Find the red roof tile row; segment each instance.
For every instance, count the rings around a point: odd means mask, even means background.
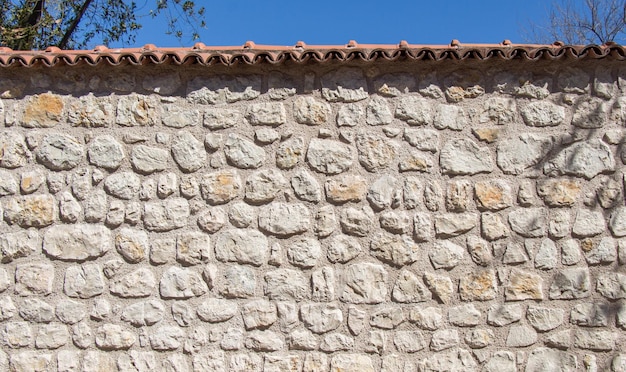
[[[39,65],[49,66],[86,64],[91,65],[125,65],[167,64],[182,65],[196,64],[203,65],[221,65],[230,66],[239,64],[252,65],[264,63],[279,64],[289,61],[298,63],[313,62],[322,63],[332,61],[346,62],[351,61],[400,60],[431,61],[454,60],[484,60],[493,59],[512,60],[516,59],[533,61],[545,59],[550,60],[569,58],[576,59],[596,59],[607,58],[617,60],[626,60],[626,48],[614,43],[609,43],[602,45],[574,46],[556,42],[550,45],[514,44],[507,40],[499,44],[463,44],[454,39],[449,45],[414,45],[403,41],[396,45],[361,44],[351,41],[345,45],[307,45],[302,41],[293,46],[256,45],[252,42],[247,42],[242,46],[229,46],[223,47],[209,46],[199,43],[190,48],[159,48],[152,44],[148,44],[141,48],[110,49],[101,45],[91,50],[61,50],[53,46],[43,51],[17,51],[0,47],[0,67],[24,66],[29,67]]]

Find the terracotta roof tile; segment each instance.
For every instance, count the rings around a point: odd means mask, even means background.
[[[243,46],[209,46],[199,43],[190,48],[160,48],[152,44],[148,44],[141,48],[110,49],[104,46],[98,46],[92,50],[61,50],[55,47],[50,47],[43,51],[14,51],[8,48],[0,47],[0,67],[30,66],[41,65],[48,66],[85,64],[92,65],[118,65],[173,64],[178,65],[189,64],[230,66],[239,64],[252,65],[264,63],[279,64],[289,61],[300,63],[310,62],[323,63],[331,61],[347,62],[354,60],[368,62],[379,60],[391,61],[401,59],[418,61],[427,60],[437,61],[450,60],[480,60],[497,59],[508,60],[519,59],[531,61],[545,59],[594,59],[607,58],[618,60],[626,60],[626,48],[614,43],[609,43],[602,45],[565,45],[559,41],[550,45],[512,44],[508,39],[499,44],[463,44],[454,39],[449,45],[415,45],[402,41],[398,44],[360,44],[352,39],[347,45],[308,45],[301,41],[292,46],[258,45],[251,41],[246,42]]]

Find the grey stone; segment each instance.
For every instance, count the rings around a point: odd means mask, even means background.
[[[69,300],[64,300],[57,303],[55,311],[56,316],[62,323],[67,324],[74,324],[79,322],[85,318],[86,314],[86,310],[85,306],[81,303],[75,301]]]
[[[85,153],[84,147],[74,137],[63,134],[49,134],[44,137],[36,152],[37,160],[51,170],[57,171],[64,170],[69,170],[77,166],[83,160]]]
[[[299,97],[294,101],[294,118],[299,124],[316,125],[321,125],[327,122],[330,117],[331,112],[331,108],[328,103],[319,101],[314,98],[309,96]]]
[[[572,232],[575,236],[586,237],[594,236],[604,232],[606,228],[606,223],[602,212],[597,210],[593,210],[582,208],[577,211],[572,228]]]
[[[522,309],[521,305],[517,304],[493,304],[488,310],[487,320],[487,324],[496,326],[500,327],[517,322],[521,319],[522,315]]]
[[[495,336],[492,330],[488,329],[474,329],[466,333],[464,340],[467,345],[474,349],[478,349],[486,347],[490,345],[494,342]]]
[[[465,305],[455,306],[450,308],[448,312],[448,319],[451,325],[462,327],[473,327],[479,324],[481,320],[482,314],[473,304],[463,304]]]
[[[104,324],[97,329],[95,333],[95,342],[97,347],[103,350],[124,350],[130,348],[136,341],[136,337],[135,333],[122,326],[111,324]]]
[[[115,173],[107,177],[104,182],[104,188],[109,194],[118,198],[128,200],[134,198],[140,190],[141,182],[138,176],[131,172],[118,172],[120,173]]]
[[[203,200],[204,198],[210,205],[224,204],[236,198],[243,190],[243,185],[238,172],[231,170],[225,170],[206,174],[200,179],[200,189]]]
[[[31,157],[30,151],[28,149],[25,142],[25,136],[12,130],[8,131],[9,130],[0,132],[0,148],[4,149],[2,158],[0,160],[0,167],[14,169],[26,165]]]
[[[435,216],[435,232],[438,237],[446,238],[461,235],[473,229],[476,225],[476,214],[468,212],[464,213],[452,213],[440,214]]]
[[[564,148],[553,158],[546,163],[543,168],[546,175],[571,175],[590,179],[601,173],[613,171],[615,167],[615,161],[612,153],[609,147],[604,143],[596,139],[578,142]]]
[[[589,270],[585,268],[573,268],[561,270],[555,274],[549,290],[549,297],[554,300],[563,299],[577,299],[589,297],[591,294],[591,287]],[[598,286],[598,292],[603,293],[600,286]]]
[[[567,236],[571,233],[571,218],[569,210],[550,210],[550,217],[548,229],[549,235],[554,238],[563,238]]]
[[[144,204],[144,215],[143,220],[145,228],[150,231],[163,232],[180,228],[187,225],[187,220],[190,214],[189,204],[188,201],[182,198],[169,198],[163,201],[148,202]]]
[[[397,185],[398,181],[395,177],[384,175],[372,183],[367,193],[367,199],[374,209],[381,210],[387,208],[391,206],[394,190],[395,186]]]
[[[29,256],[35,253],[41,245],[41,239],[37,231],[33,229],[30,229],[25,231],[7,232],[0,235],[0,261],[4,263],[10,262],[16,259]],[[4,288],[4,285],[0,285],[0,288]]]
[[[509,213],[509,223],[513,231],[524,237],[542,237],[546,235],[547,222],[545,209],[541,208],[519,208]]]
[[[130,160],[133,167],[136,171],[142,174],[149,174],[165,170],[168,165],[169,154],[167,150],[159,148],[142,145],[138,145],[133,147]]]
[[[47,323],[51,322],[54,318],[54,308],[48,303],[44,301],[40,300],[36,298],[27,298],[20,304],[19,311],[19,315],[25,320],[30,322],[43,323]]]
[[[406,270],[402,270],[399,274],[392,292],[392,299],[397,302],[404,303],[412,303],[421,302],[429,300],[432,296],[430,292],[426,288],[420,279],[413,272]]]
[[[272,169],[263,169],[253,173],[246,179],[245,188],[245,199],[250,202],[255,203],[266,203],[273,200],[285,189],[287,182],[280,171]]]
[[[284,342],[282,337],[272,331],[263,331],[255,330],[248,333],[248,337],[246,338],[245,343],[246,348],[250,349],[254,351],[276,351],[281,350],[284,346]]]
[[[289,336],[289,348],[293,350],[316,350],[318,347],[318,342],[317,338],[311,331],[304,329],[298,329],[291,332]]]
[[[458,265],[464,257],[465,249],[458,245],[446,240],[441,241],[437,241],[429,252],[429,257],[432,264],[435,269],[445,268],[446,269],[451,269]]]
[[[257,212],[256,208],[245,203],[241,202],[236,202],[231,205],[228,214],[229,222],[234,226],[240,228],[245,228],[250,226],[254,222],[258,219]]]
[[[290,169],[296,166],[300,162],[302,155],[305,151],[305,142],[303,137],[293,137],[286,140],[279,145],[276,151],[276,166],[281,169]],[[323,147],[319,146],[313,156],[316,157],[323,156]],[[325,166],[320,163],[315,163],[321,167]],[[313,161],[321,161],[321,159],[317,159]],[[326,160],[330,162],[330,159]]]
[[[260,147],[243,137],[230,133],[227,138],[224,145],[224,152],[228,161],[238,168],[247,169],[255,169],[260,167],[265,160],[266,156],[265,151]]]
[[[428,307],[424,308],[420,307],[415,307],[411,309],[408,318],[410,322],[415,323],[417,327],[427,330],[434,331],[442,327],[443,325],[443,316],[440,309],[435,307]]]
[[[157,323],[162,320],[165,312],[165,306],[161,301],[155,300],[149,300],[147,301],[138,302],[128,306],[122,311],[121,320],[125,321],[136,327],[146,326],[150,326]]]
[[[266,125],[275,127],[284,124],[286,121],[286,111],[284,106],[282,103],[267,102],[263,103],[257,103],[249,105],[246,111],[245,116],[248,121],[251,125]]]
[[[220,294],[227,298],[249,298],[254,296],[257,287],[255,271],[247,266],[238,266],[230,266],[223,270],[220,280],[222,284]]]
[[[523,133],[516,137],[507,139],[500,141],[497,147],[496,158],[498,167],[506,174],[523,174],[527,169],[538,165],[548,154],[552,149],[554,141],[552,137],[544,136],[528,133]]]
[[[330,372],[374,372],[375,370],[373,363],[370,357],[366,355],[360,354],[348,354],[345,353],[341,354],[333,355],[331,359]]]
[[[593,129],[602,128],[607,122],[610,105],[603,100],[596,98],[583,98],[577,102],[572,117],[572,125],[580,128],[589,129]]]
[[[434,332],[433,333],[430,344],[430,349],[434,351],[440,351],[452,348],[459,344],[459,335],[457,329],[441,329]]]
[[[448,277],[443,275],[438,275],[426,272],[423,276],[424,281],[428,288],[439,302],[446,304],[450,302],[454,292],[452,280]]]
[[[393,342],[399,352],[406,353],[414,353],[424,349],[428,346],[424,334],[420,331],[396,331],[394,337]]]
[[[329,205],[326,205],[319,208],[317,213],[315,217],[314,232],[320,237],[326,237],[333,233],[336,228],[337,223],[335,214],[333,206]]]
[[[343,232],[350,235],[361,236],[366,236],[371,231],[374,214],[372,210],[366,206],[360,209],[352,208],[346,208],[341,211],[340,220],[340,224]]]
[[[354,349],[354,339],[347,335],[340,333],[330,333],[325,336],[320,344],[320,350],[329,353],[340,351],[349,351]]]
[[[312,291],[311,300],[319,302],[325,302],[334,301],[336,296],[335,291],[336,284],[334,271],[332,267],[326,266],[314,271],[311,276],[311,293]]]
[[[121,228],[118,232],[115,238],[115,245],[118,252],[127,261],[131,263],[137,263],[143,261],[148,256],[148,237],[145,231],[127,228]]]
[[[619,273],[614,272],[610,273],[603,273],[598,276],[597,281],[597,291],[606,298],[615,300],[618,299],[626,298],[626,279],[626,275]],[[583,284],[578,286],[581,287],[586,284],[582,290],[585,297],[589,297],[590,293],[589,273],[586,271],[586,282],[582,279]],[[577,298],[584,297],[582,296]]]
[[[47,295],[51,294],[55,275],[53,265],[41,262],[29,262],[16,265],[15,272],[15,293],[20,296],[43,295]]]
[[[149,269],[144,267],[115,278],[110,283],[110,292],[122,298],[146,297],[152,295],[156,288],[156,280],[153,272]]]
[[[538,337],[536,331],[531,327],[524,325],[515,325],[510,327],[506,341],[506,346],[511,347],[524,347],[529,346],[537,342]]]
[[[303,268],[310,268],[316,265],[319,258],[322,252],[320,244],[315,238],[303,237],[291,242],[287,247],[287,259],[292,265]]]
[[[5,196],[12,195],[18,192],[18,184],[17,182],[11,173],[5,170],[0,170],[0,196]]]
[[[532,305],[527,308],[526,317],[530,325],[538,331],[541,332],[546,332],[559,327],[564,322],[564,310],[556,308],[541,307],[536,305]]]
[[[22,352],[16,353],[10,356],[9,370],[18,372],[35,371],[45,371],[49,369],[51,365],[52,355],[38,351],[24,351]]]
[[[555,268],[557,264],[558,260],[558,253],[557,248],[555,244],[552,240],[548,239],[543,239],[537,252],[534,260],[535,264],[535,268],[543,270],[550,270]]]
[[[300,301],[309,297],[311,291],[308,279],[303,274],[301,271],[289,269],[279,269],[267,272],[264,277],[265,282],[264,293],[270,300],[287,301]]]
[[[291,204],[276,202],[262,208],[259,213],[259,218],[258,222],[261,229],[267,232],[280,237],[303,233],[310,228],[311,220],[310,212],[305,205],[297,203]]]
[[[206,154],[202,142],[198,140],[190,133],[185,131],[181,131],[176,134],[172,140],[171,149],[173,159],[184,172],[194,172],[200,169],[206,163]]]
[[[20,178],[20,188],[23,194],[30,194],[38,190],[45,181],[45,177],[44,173],[37,169],[21,173]],[[12,176],[8,174],[11,180]]]
[[[389,124],[393,121],[393,116],[385,98],[377,96],[371,98],[366,107],[366,123],[369,125],[382,125]]]
[[[354,154],[354,150],[349,146],[333,140],[323,139],[312,139],[307,150],[306,159],[310,166],[317,172],[328,174],[338,174],[346,171],[352,166]]]
[[[590,241],[588,242],[587,240],[583,241],[583,248],[588,265],[606,264],[614,263],[617,259],[617,246],[616,242],[613,238],[607,237],[603,237],[597,245]],[[593,244],[592,248],[587,250],[587,246]]]
[[[482,372],[517,372],[517,368],[516,363],[515,356],[512,352],[506,351],[499,351],[494,354],[484,366]]]
[[[105,283],[101,267],[96,264],[86,264],[79,266],[71,266],[67,268],[64,281],[64,291],[67,296],[77,298],[83,298],[83,299],[95,297],[103,293],[105,288]]]
[[[185,299],[200,296],[206,293],[208,289],[206,284],[198,273],[191,269],[181,268],[173,266],[169,268],[164,272],[159,285],[159,289],[161,296],[165,299]]]
[[[82,215],[82,208],[79,202],[75,199],[71,193],[66,191],[62,193],[59,197],[59,213],[61,221],[68,223],[76,223]]]
[[[464,110],[460,107],[455,105],[439,104],[436,109],[436,112],[434,116],[433,123],[435,128],[440,130],[449,129],[456,131],[461,131],[468,123],[467,117]]]
[[[236,110],[220,108],[209,108],[204,111],[203,118],[203,125],[208,128],[212,130],[224,129],[233,127],[240,122],[241,118],[241,114]]]
[[[87,152],[90,164],[107,169],[112,170],[117,169],[125,158],[125,154],[122,146],[113,136],[107,135],[102,135],[94,138],[89,144]]]
[[[356,141],[356,145],[358,153],[358,159],[361,165],[368,171],[373,172],[388,168],[394,159],[395,159],[397,150],[397,143],[390,141],[389,139],[371,132],[362,131],[357,134]]]
[[[616,336],[612,331],[604,330],[593,330],[577,329],[574,334],[574,340],[573,342],[575,347],[582,349],[598,351],[610,351],[615,348]]]
[[[192,265],[197,265],[205,262],[209,260],[209,254],[211,246],[209,235],[201,232],[193,231],[189,231],[178,235],[176,242],[176,260],[185,266]]]
[[[178,180],[176,174],[171,172],[170,172],[159,175],[157,183],[157,196],[162,199],[164,199],[173,194],[178,188]]]
[[[480,173],[491,172],[494,165],[492,160],[492,156],[488,148],[485,147],[481,148],[473,141],[466,139],[457,139],[446,142],[442,148],[440,154],[440,165],[444,174],[455,175],[471,175]]]
[[[175,104],[173,105],[164,105],[163,109],[163,113],[161,118],[161,122],[164,126],[168,127],[181,129],[190,126],[194,126],[201,122],[200,112],[197,110],[190,110],[184,107]]]
[[[225,322],[234,317],[238,312],[238,306],[230,301],[224,299],[210,298],[198,305],[196,310],[199,319],[206,322],[215,323]],[[246,319],[244,316],[244,322]]]
[[[526,125],[536,127],[557,126],[565,121],[565,108],[548,101],[533,101],[520,109],[520,113]]]
[[[155,96],[140,96],[134,93],[127,96],[121,96],[118,102],[117,108],[116,123],[119,125],[126,127],[137,127],[154,126],[160,122],[160,114],[161,108]]]
[[[491,249],[491,245],[486,241],[476,236],[468,236],[466,241],[467,245],[468,251],[472,260],[478,265],[482,266],[486,266],[493,260],[493,255]]]
[[[56,202],[54,196],[43,194],[36,194],[32,195],[18,196],[10,197],[4,204],[4,218],[10,224],[16,224],[24,228],[33,227],[39,228],[48,226],[54,223],[56,215]]]
[[[391,233],[396,234],[406,234],[411,232],[412,228],[412,219],[409,214],[403,211],[397,212],[393,211],[382,212],[379,219],[380,225],[383,229]]]
[[[293,189],[296,196],[301,200],[316,203],[321,201],[322,195],[321,189],[319,184],[315,177],[309,172],[305,170],[298,170],[291,179],[291,185]]]
[[[327,249],[327,258],[332,263],[345,263],[350,261],[358,256],[362,252],[362,248],[358,240],[349,236],[340,234],[332,236]]]
[[[610,311],[609,305],[601,303],[579,303],[572,308],[570,314],[570,322],[575,325],[589,327],[604,327],[608,326]]]
[[[372,304],[384,302],[387,295],[387,271],[380,265],[369,263],[358,263],[347,266],[344,273],[345,283],[341,297],[341,301],[359,304],[361,303]]]
[[[374,236],[370,243],[370,251],[372,255],[382,261],[395,266],[403,266],[411,264],[417,260],[418,250],[418,246],[407,236],[395,236],[382,233]]]
[[[306,327],[313,332],[319,334],[328,332],[334,330],[340,326],[343,321],[343,314],[337,303],[314,303],[310,304],[303,304],[300,308],[300,316],[305,326]]]
[[[540,347],[533,350],[529,355],[526,366],[526,372],[554,371],[573,372],[578,370],[578,366],[577,357],[573,354],[562,351],[549,348]]]
[[[430,101],[420,98],[411,96],[401,97],[395,111],[395,117],[406,122],[410,125],[427,125],[432,123],[433,115]],[[405,131],[405,139],[407,134],[408,128]]]

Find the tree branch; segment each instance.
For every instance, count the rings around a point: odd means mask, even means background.
[[[61,49],[65,49],[72,35],[75,31],[89,5],[91,4],[92,0],[85,0],[80,9],[73,20],[70,26],[66,31],[61,40],[57,46]]]

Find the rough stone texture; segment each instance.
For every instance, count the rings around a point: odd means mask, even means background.
[[[44,69],[0,68],[0,80],[8,86],[0,104],[0,216],[0,371],[370,371],[626,371],[623,352],[626,290],[626,210],[624,206],[625,70],[613,54],[605,58],[543,59],[537,63],[484,60],[481,67],[469,68],[471,58],[452,63],[392,62],[309,64],[277,63],[269,69],[235,63],[227,69],[216,66],[135,65],[107,66],[60,65]]]

